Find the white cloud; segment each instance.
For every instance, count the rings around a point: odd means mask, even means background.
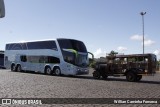
[[[129,38],[132,40],[142,41],[143,40],[143,36],[139,35],[134,35]]]
[[[153,41],[149,39],[144,41],[144,46],[150,46],[156,43],[154,42],[156,41]],[[142,44],[143,44],[143,43],[142,42]]]
[[[156,55],[160,55],[160,50],[155,50],[153,53]]]
[[[124,51],[128,49],[125,47],[120,46],[116,49],[119,51]]]
[[[150,46],[156,43],[155,42],[155,41],[152,40],[145,37],[144,38],[144,46]],[[141,44],[143,45],[143,36],[139,35],[134,35],[129,38],[132,40],[141,41],[142,43]]]
[[[94,57],[96,58],[105,57],[106,56],[106,52],[104,50],[103,52],[101,48],[100,48],[95,51],[97,52],[94,52]]]

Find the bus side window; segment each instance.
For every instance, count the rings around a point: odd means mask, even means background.
[[[24,56],[21,56],[21,60],[22,62],[26,62],[27,60],[26,55],[22,55]]]
[[[55,57],[48,56],[48,63],[60,63],[60,59]]]
[[[148,58],[145,58],[145,62],[148,63]]]
[[[46,61],[45,62],[45,57],[44,56],[40,56],[39,59],[39,63],[45,63]]]

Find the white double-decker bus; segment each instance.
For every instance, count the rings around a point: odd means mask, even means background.
[[[10,43],[6,44],[5,51],[5,67],[12,70],[13,71],[31,71],[43,73],[50,75],[50,74],[61,75],[61,74],[68,75],[76,75],[87,74],[89,73],[88,66],[89,61],[88,58],[88,53],[86,47],[82,41],[71,39],[57,38],[59,39],[53,40],[48,40],[34,41],[15,43]]]

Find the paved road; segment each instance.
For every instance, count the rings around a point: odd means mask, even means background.
[[[143,77],[141,81],[139,82],[127,82],[124,77],[110,77],[106,80],[97,80],[93,79],[91,74],[93,70],[90,70],[90,75],[71,77],[64,76],[60,77],[55,76],[51,76],[40,74],[30,73],[12,72],[9,70],[0,70],[0,98],[160,98],[160,73],[158,73],[154,76],[149,76]],[[86,105],[80,104],[82,105],[53,105],[56,106],[67,106],[65,107],[72,106],[81,106],[79,107],[88,106],[94,106],[92,105]],[[52,105],[46,105],[44,106],[50,107],[54,106]],[[106,106],[106,105],[94,105],[95,106]],[[112,105],[107,105],[107,106],[116,106],[111,104]],[[148,104],[144,106],[152,106]],[[134,105],[129,105],[127,106],[131,107]],[[156,106],[160,106],[158,105],[153,105]],[[120,106],[124,106],[123,104]],[[34,106],[36,107],[36,105],[32,105]]]

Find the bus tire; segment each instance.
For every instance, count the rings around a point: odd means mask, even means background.
[[[127,81],[132,82],[136,81],[137,75],[136,77],[135,73],[131,72],[128,72],[126,76]]]
[[[60,76],[61,75],[61,71],[59,67],[55,67],[54,70],[54,72],[56,76]]]
[[[50,75],[52,74],[52,71],[50,67],[48,66],[46,67],[45,68],[45,74]]]
[[[12,64],[11,67],[11,71],[16,71],[16,67],[15,64]]]
[[[17,65],[16,70],[16,71],[21,72],[22,71],[21,66],[22,65]]]

